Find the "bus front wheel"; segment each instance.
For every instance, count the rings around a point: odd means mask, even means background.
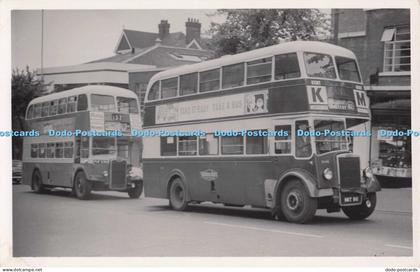
[[[313,218],[316,212],[317,206],[317,199],[310,197],[305,185],[299,180],[290,180],[284,187],[281,194],[281,209],[282,213],[287,220],[287,221],[295,223],[305,223]]]
[[[141,196],[143,189],[143,183],[142,181],[138,181],[134,183],[135,185],[135,187],[128,189],[128,193],[129,197],[133,199],[137,199]]]
[[[32,176],[32,188],[35,192],[39,193],[43,193],[45,191],[42,180],[42,177],[39,171],[37,170],[35,170]]]
[[[89,198],[91,191],[91,185],[89,181],[87,180],[85,175],[83,171],[79,171],[76,175],[74,183],[74,191],[76,195],[77,198],[85,200]]]
[[[355,206],[346,206],[342,207],[343,212],[351,219],[356,220],[362,220],[370,216],[373,212],[376,206],[376,193],[369,193],[366,198],[361,205]]]
[[[175,178],[172,182],[170,186],[169,193],[169,200],[171,208],[175,210],[182,211],[187,209],[188,204],[186,196],[186,189],[183,182],[182,182],[180,178]]]

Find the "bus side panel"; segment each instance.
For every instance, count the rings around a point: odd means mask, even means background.
[[[306,87],[305,85],[297,85],[293,86],[288,86],[273,88],[269,90],[269,109],[270,113],[287,113],[307,111],[308,109],[308,101]]]
[[[72,185],[72,181],[73,167],[72,163],[46,163],[41,165],[43,172],[42,170],[43,180],[44,184],[55,186],[66,187],[71,187]]]
[[[27,162],[23,162],[22,164],[23,184],[30,185],[32,184],[32,175],[35,168],[35,163]]]
[[[153,160],[143,159],[143,183],[145,195],[146,197],[161,198],[167,198],[167,189],[166,182],[159,178],[161,172],[160,168],[162,164],[157,160]]]

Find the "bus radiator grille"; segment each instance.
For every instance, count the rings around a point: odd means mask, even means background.
[[[117,161],[113,160],[115,161],[111,161],[110,170],[110,189],[114,189],[117,190],[122,189],[126,189],[127,184],[126,175],[126,170],[127,166],[125,161]]]
[[[340,183],[340,187],[345,189],[356,188],[360,188],[360,159],[357,157],[342,157],[344,158],[339,158],[339,163]]]

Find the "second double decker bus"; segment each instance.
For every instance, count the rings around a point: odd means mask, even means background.
[[[29,129],[39,132],[39,137],[25,137],[23,148],[23,171],[24,183],[29,185],[37,192],[56,187],[72,188],[76,196],[81,199],[87,199],[92,190],[111,190],[127,192],[131,198],[139,198],[143,190],[142,181],[142,172],[140,167],[141,147],[140,138],[131,136],[131,129],[141,129],[141,123],[138,99],[134,92],[126,89],[108,86],[96,85],[92,85],[34,98],[29,104],[26,115],[26,121]]]
[[[334,45],[318,42],[290,42],[165,71],[157,74],[150,80],[145,103],[144,129],[162,131],[161,137],[145,137],[143,154],[145,193],[146,197],[168,198],[174,210],[185,210],[189,204],[207,201],[235,206],[250,206],[270,209],[273,215],[298,223],[305,223],[313,217],[317,209],[326,209],[329,213],[342,210],[351,219],[364,219],[374,211],[376,203],[376,193],[380,188],[368,165],[368,148],[359,148],[366,152],[360,155],[353,151],[363,135],[368,142],[369,131],[362,131],[359,127],[368,127],[370,118],[369,102],[363,87],[355,56],[351,51]]]

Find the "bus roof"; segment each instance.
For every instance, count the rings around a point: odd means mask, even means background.
[[[345,48],[325,42],[309,41],[296,41],[292,42],[287,42],[250,51],[233,55],[226,55],[216,59],[202,62],[201,63],[186,65],[160,72],[152,77],[149,82],[149,89],[155,81],[169,78],[184,74],[209,70],[224,66],[260,58],[281,54],[302,51],[327,54],[332,55],[336,55],[351,58],[356,58],[353,52]]]
[[[133,91],[126,89],[117,87],[102,85],[89,85],[64,91],[46,95],[34,99],[30,102],[28,106],[34,104],[45,102],[71,96],[82,94],[95,94],[121,96],[131,98],[137,98],[137,95]]]

